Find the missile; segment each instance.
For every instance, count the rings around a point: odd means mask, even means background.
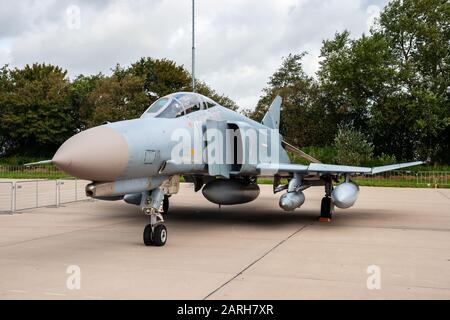
[[[279,205],[283,210],[288,211],[293,211],[297,208],[304,204],[305,200],[305,196],[303,192],[299,191],[300,192],[289,192],[280,197],[279,204]]]

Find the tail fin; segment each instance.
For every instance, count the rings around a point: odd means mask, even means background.
[[[282,99],[280,96],[277,96],[272,103],[262,121],[262,124],[272,129],[279,129],[280,121],[280,115]]]

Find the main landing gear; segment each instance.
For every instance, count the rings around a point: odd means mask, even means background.
[[[321,222],[331,222],[332,216],[334,212],[334,206],[331,200],[331,195],[333,188],[332,181],[330,178],[325,180],[325,195],[321,203],[321,214],[319,218],[320,223]]]
[[[167,229],[164,224],[164,220],[161,212],[168,212],[168,197],[167,200],[162,189],[158,188],[148,192],[143,193],[141,204],[141,208],[146,215],[150,216],[150,224],[147,225],[144,230],[143,237],[144,244],[147,246],[165,246],[167,239]],[[164,211],[164,206],[166,209]],[[164,203],[166,203],[165,207]]]
[[[162,213],[163,215],[167,215],[169,210],[169,197],[168,195],[164,195],[164,197],[162,205]]]

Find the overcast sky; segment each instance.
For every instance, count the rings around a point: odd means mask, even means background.
[[[171,59],[191,70],[191,0],[36,0],[0,0],[0,65],[7,64],[14,67],[36,62],[45,62],[59,65],[68,70],[71,78],[79,74],[108,73],[116,63],[128,65],[143,56]],[[367,31],[371,22],[388,1],[383,0],[196,0],[197,77],[205,81],[218,92],[226,94],[244,108],[253,108],[270,76],[280,64],[282,56],[307,50],[309,54],[305,59],[305,70],[312,75],[317,71],[321,40],[333,37],[335,32],[347,29],[356,37]]]

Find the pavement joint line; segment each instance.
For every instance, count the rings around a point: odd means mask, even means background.
[[[450,197],[445,194],[439,190],[437,190],[437,193],[444,197],[448,199],[450,199]]]
[[[287,241],[304,230],[307,227],[311,225],[312,224],[308,224],[303,226],[290,235],[279,242],[274,246],[271,248],[261,256],[252,262],[247,266],[235,275],[230,279],[208,294],[208,295],[203,298],[202,300],[206,300],[213,295],[219,291],[238,277],[248,270],[253,266],[279,247]]]

